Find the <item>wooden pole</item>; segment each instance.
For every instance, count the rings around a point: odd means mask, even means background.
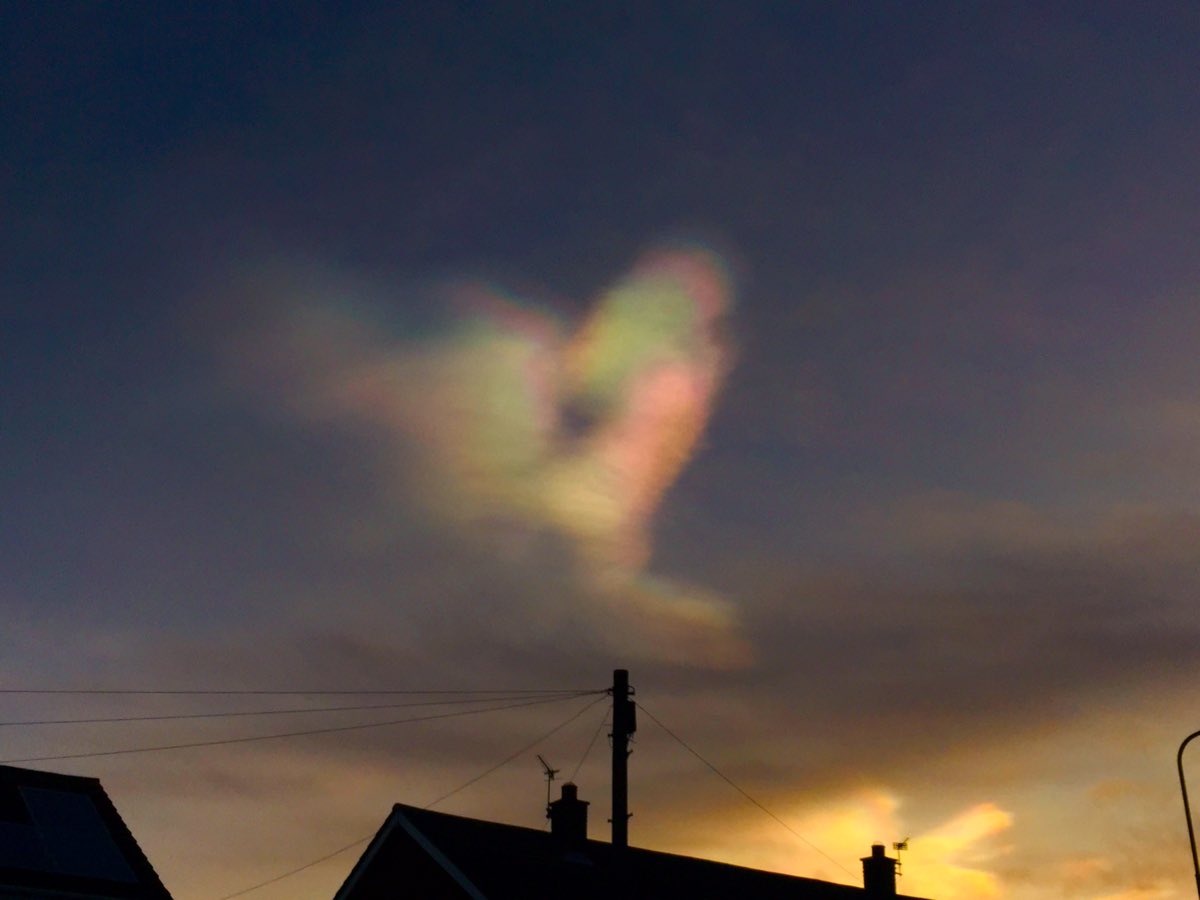
[[[632,692],[629,685],[628,670],[618,669],[613,672],[613,730],[611,735],[612,755],[612,846],[618,853],[628,847],[628,774],[629,738],[636,730],[635,704],[630,698]]]

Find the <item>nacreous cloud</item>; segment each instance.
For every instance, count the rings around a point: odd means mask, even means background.
[[[321,297],[275,298],[282,310],[250,339],[238,343],[237,366],[281,386],[289,406],[310,420],[371,424],[395,442],[407,467],[415,457],[420,476],[412,479],[425,508],[469,533],[493,538],[497,550],[519,544],[521,535],[551,534],[566,540],[579,595],[602,607],[617,606],[628,617],[647,655],[710,666],[740,665],[748,656],[728,604],[708,592],[648,573],[653,519],[671,485],[694,454],[731,359],[722,329],[730,307],[729,285],[719,260],[706,250],[687,248],[652,253],[598,298],[577,328],[480,284],[452,291],[455,318],[435,335],[396,334]],[[267,293],[288,293],[268,285]]]

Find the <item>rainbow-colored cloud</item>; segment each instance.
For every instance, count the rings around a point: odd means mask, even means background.
[[[320,303],[295,308],[243,350],[261,368],[287,371],[291,400],[308,415],[368,421],[415,450],[422,472],[416,482],[429,509],[478,533],[503,535],[510,543],[512,531],[552,532],[566,538],[582,593],[632,613],[636,628],[655,655],[712,665],[732,665],[746,658],[729,605],[705,591],[649,574],[652,523],[666,493],[695,452],[732,357],[722,329],[731,303],[729,282],[720,261],[706,249],[688,248],[652,252],[597,300],[578,328],[483,285],[459,288],[452,297],[457,313],[450,328],[434,337],[397,336]]]

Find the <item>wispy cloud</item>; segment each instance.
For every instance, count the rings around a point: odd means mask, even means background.
[[[993,803],[983,802],[953,813],[949,818],[918,831],[912,828],[895,793],[880,789],[861,789],[820,802],[785,811],[782,817],[804,842],[764,817],[750,819],[715,840],[692,833],[683,840],[703,848],[702,854],[755,867],[820,877],[848,883],[861,883],[857,859],[869,854],[871,843],[884,843],[889,855],[896,856],[891,844],[908,837],[908,848],[902,852],[902,874],[899,887],[905,893],[921,896],[987,900],[1001,895],[1004,886],[991,863],[1006,850],[999,840],[1013,825],[1013,816]],[[832,863],[832,859],[844,862],[841,869]]]

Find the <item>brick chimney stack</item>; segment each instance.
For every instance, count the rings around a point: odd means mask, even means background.
[[[572,847],[582,846],[587,841],[587,809],[590,803],[578,799],[577,787],[574,783],[568,782],[562,785],[560,798],[550,803],[546,812],[551,824],[551,834],[565,845]]]
[[[867,896],[873,898],[896,898],[896,870],[897,860],[887,856],[883,844],[872,844],[871,855],[861,859],[863,869],[864,889]]]

